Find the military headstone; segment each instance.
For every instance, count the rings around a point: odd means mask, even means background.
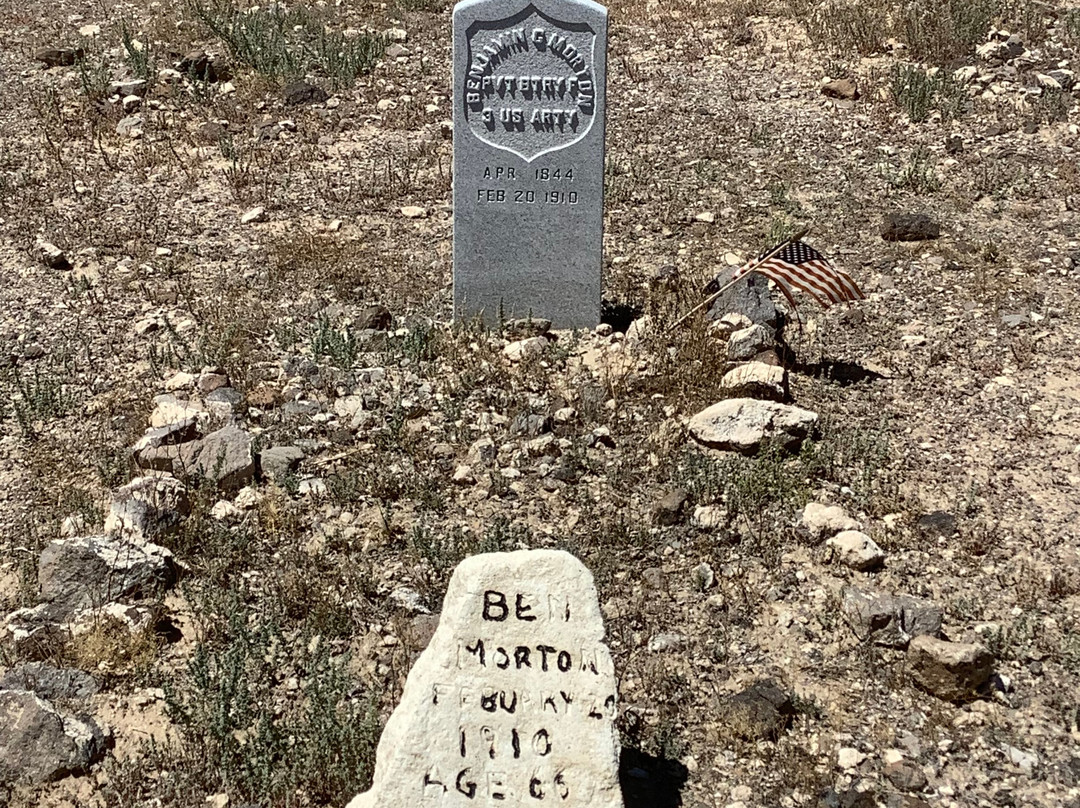
[[[372,788],[351,801],[348,808],[445,808],[460,806],[558,806],[565,808],[623,808],[618,776],[619,746],[615,724],[617,693],[612,660],[603,640],[604,627],[591,574],[576,558],[562,551],[540,550],[477,555],[462,562],[452,576],[436,633],[408,675],[403,694],[380,739]]]
[[[557,327],[593,327],[599,322],[602,255],[607,9],[591,0],[463,0],[454,8],[454,295],[456,316],[467,318],[481,314],[486,322],[531,316],[550,320]]]

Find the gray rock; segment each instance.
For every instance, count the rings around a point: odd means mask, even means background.
[[[839,99],[854,100],[860,96],[855,82],[849,78],[845,78],[828,82],[821,87],[821,93],[827,97]]]
[[[0,622],[0,643],[7,647],[14,658],[35,661],[54,659],[64,644],[70,637],[70,632],[53,618],[51,612],[51,604],[46,603],[30,608],[19,609],[7,615]]]
[[[986,684],[993,672],[994,656],[984,647],[978,644],[954,643],[927,636],[913,638],[908,648],[906,664],[913,681],[922,689],[944,700],[959,701],[973,697],[977,691]]]
[[[139,455],[147,449],[155,449],[163,446],[174,445],[197,439],[200,436],[196,417],[185,417],[176,422],[159,427],[150,427],[144,434],[133,446],[133,450],[136,456],[136,462],[143,466],[139,461]]]
[[[78,59],[82,57],[83,51],[81,48],[77,49],[65,48],[44,48],[36,50],[33,56],[34,60],[42,63],[48,68],[74,65]]]
[[[123,137],[134,137],[142,133],[144,122],[143,116],[139,114],[134,114],[122,118],[117,124],[115,128],[116,133]]]
[[[551,424],[551,419],[540,414],[524,412],[517,415],[511,422],[509,428],[509,434],[513,437],[535,437],[550,430]]]
[[[749,275],[742,281],[720,295],[710,307],[707,316],[708,321],[719,321],[728,313],[738,313],[747,316],[753,323],[777,326],[779,319],[779,315],[771,296],[767,280],[756,273]],[[718,290],[729,282],[736,268],[722,270],[715,280],[706,287],[705,294],[713,294],[709,289]]]
[[[546,319],[538,318],[530,318],[526,317],[507,321],[503,327],[507,336],[511,338],[524,338],[542,336],[550,331],[551,325],[551,321]]]
[[[200,49],[193,49],[175,64],[175,69],[185,76],[213,83],[224,77],[223,65],[218,65],[215,59]]]
[[[727,697],[721,701],[719,712],[722,724],[733,737],[746,741],[775,741],[790,724],[795,711],[790,695],[779,689],[772,681],[764,680],[755,683],[745,690]]]
[[[221,387],[215,389],[206,396],[206,400],[207,404],[226,404],[232,407],[239,405],[243,398],[241,393],[233,387]]]
[[[920,517],[917,521],[917,527],[922,534],[929,537],[942,538],[951,538],[957,531],[957,521],[955,516],[945,511],[934,511]]]
[[[177,568],[171,552],[165,548],[149,543],[138,545],[104,536],[84,536],[52,540],[46,545],[40,557],[38,569],[39,586],[42,598],[50,603],[50,615],[57,620],[70,616],[77,611],[102,605],[124,597],[149,596],[162,589],[170,587],[176,582]]]
[[[924,213],[911,214],[891,213],[886,216],[881,232],[881,237],[887,241],[918,241],[936,239],[941,235],[941,225]]]
[[[921,767],[906,761],[897,761],[886,766],[884,772],[886,777],[897,789],[907,792],[919,792],[926,788],[928,784],[927,778]]]
[[[681,523],[685,517],[685,509],[689,496],[686,490],[679,488],[671,491],[664,495],[654,506],[652,515],[654,523],[661,526],[671,526]]]
[[[357,315],[354,323],[355,327],[361,330],[368,330],[387,331],[393,326],[393,316],[387,307],[381,304],[377,304],[366,308]]]
[[[97,693],[100,689],[100,685],[89,673],[76,669],[59,669],[43,662],[31,662],[21,664],[7,672],[0,680],[0,690],[17,690],[30,691],[47,700],[72,699],[85,699]]]
[[[170,475],[160,472],[151,472],[128,483],[114,492],[109,512],[106,517],[104,528],[107,535],[118,535],[134,541],[143,541],[173,532],[191,510],[186,488],[183,483]]]
[[[775,443],[786,449],[798,446],[810,433],[818,418],[817,413],[780,403],[743,398],[725,400],[711,406],[692,417],[688,425],[689,432],[696,441],[708,447],[751,454],[757,452],[765,443]]]
[[[262,475],[275,482],[280,483],[286,478],[289,473],[295,471],[304,457],[304,452],[296,446],[275,446],[261,452],[259,456],[259,465]]]
[[[139,458],[144,467],[169,471],[179,479],[190,482],[196,479],[204,479],[225,490],[236,490],[247,484],[254,476],[256,466],[251,435],[234,424],[229,425],[207,435],[203,439],[174,446],[165,446],[144,451]]]
[[[32,692],[16,690],[0,690],[0,782],[22,782],[39,783],[58,779],[71,773],[82,772],[105,755],[108,739],[104,731],[91,719],[62,714],[50,704]]]
[[[855,634],[862,640],[885,646],[903,648],[916,636],[935,636],[940,633],[943,613],[941,607],[929,601],[905,595],[896,596],[880,593],[869,593],[854,587],[845,587],[842,597],[841,612]]]
[[[299,106],[325,102],[329,97],[326,91],[319,87],[304,81],[296,81],[286,86],[283,91],[283,101],[288,106]]]
[[[715,582],[715,574],[711,565],[706,562],[702,562],[693,569],[691,578],[694,588],[702,592],[711,588]]]
[[[753,358],[763,351],[773,348],[775,343],[775,333],[771,327],[758,323],[747,328],[735,331],[729,338],[728,345],[728,359],[734,361],[745,361]]]

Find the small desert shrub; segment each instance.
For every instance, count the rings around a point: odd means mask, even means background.
[[[830,49],[845,51],[852,50],[865,54],[871,54],[880,51],[890,34],[888,8],[883,4],[847,2],[831,2],[823,5],[807,0],[792,0],[791,12],[796,19],[803,23],[811,40]]]
[[[529,546],[530,532],[526,527],[512,522],[507,517],[499,516],[494,519],[483,534],[473,534],[458,527],[445,531],[439,531],[423,525],[415,525],[409,539],[410,552],[420,563],[419,567],[423,570],[422,587],[429,606],[437,609],[441,603],[451,574],[460,562],[468,557],[483,553],[509,551]]]
[[[34,422],[39,421],[50,421],[68,415],[74,407],[75,399],[68,382],[74,371],[70,365],[46,361],[43,365],[37,362],[27,369],[20,370],[17,366],[0,370],[0,395],[9,402],[10,409],[24,434],[28,436],[34,434]]]
[[[893,38],[905,44],[911,54],[919,59],[939,63],[970,54],[974,46],[984,40],[992,24],[999,19],[1009,22],[1019,19],[1020,24],[1034,25],[1029,4],[1020,3],[1008,16],[1001,0],[912,0],[898,5],[877,0],[861,3],[842,0],[821,5],[808,0],[790,0],[789,7],[793,16],[804,25],[810,38],[816,43],[833,51],[854,51],[869,54],[881,51],[888,39]]]
[[[206,613],[203,618],[218,620],[214,633],[199,640],[185,674],[166,684],[166,707],[179,732],[182,758],[202,771],[202,788],[208,793],[225,791],[242,801],[273,805],[303,804],[342,804],[370,784],[379,729],[377,704],[373,696],[355,697],[355,685],[346,673],[347,659],[331,656],[328,642],[304,632],[283,632],[271,616],[245,603],[245,595],[235,592],[217,604],[225,606],[225,614]]]
[[[890,86],[893,97],[899,107],[904,110],[912,122],[920,122],[926,120],[934,110],[938,111],[944,121],[958,118],[966,109],[968,100],[962,88],[948,75],[939,71],[931,74],[916,65],[898,64],[893,66],[890,78]]]
[[[1071,93],[1063,90],[1053,89],[1044,89],[1042,93],[1036,97],[1032,104],[1032,121],[1037,124],[1045,124],[1068,121],[1068,113],[1073,103]]]
[[[906,44],[912,54],[921,59],[940,62],[970,54],[975,45],[983,41],[1001,11],[1001,3],[997,0],[914,0],[901,6],[897,14],[895,36]]]
[[[361,348],[358,338],[348,326],[335,327],[329,318],[319,317],[311,339],[311,350],[316,359],[326,356],[338,369],[349,370],[356,364]]]
[[[894,188],[910,190],[916,193],[931,193],[940,189],[941,182],[936,173],[932,156],[928,151],[922,148],[915,148],[907,161],[897,170],[886,164],[882,164],[880,172],[885,180]]]
[[[335,87],[350,87],[358,76],[371,70],[382,55],[385,44],[381,38],[364,33],[348,36],[327,27],[328,21],[321,10],[300,4],[287,8],[276,4],[242,11],[226,0],[188,0],[189,9],[215,36],[219,37],[234,58],[270,79],[283,82],[303,77],[313,67],[320,73],[328,77]]]
[[[149,82],[155,81],[157,74],[157,56],[150,44],[138,40],[133,22],[128,19],[122,19],[120,25],[120,36],[125,62],[134,77]]]

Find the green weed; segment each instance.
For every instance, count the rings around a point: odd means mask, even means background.
[[[894,169],[887,164],[881,164],[880,171],[883,177],[894,188],[910,190],[916,193],[931,193],[941,189],[941,182],[936,173],[933,158],[928,151],[920,147],[912,151],[908,161],[898,169]]]
[[[354,684],[346,673],[347,660],[330,656],[329,644],[316,635],[284,633],[274,619],[245,603],[243,594],[234,591],[219,604],[226,610],[224,615],[205,614],[218,620],[213,633],[199,640],[186,672],[176,682],[166,681],[166,710],[179,729],[182,757],[199,764],[206,792],[226,791],[240,800],[275,805],[343,803],[370,784],[379,729],[376,701],[369,695],[363,699],[353,696]],[[295,672],[290,686],[287,674]]]
[[[370,71],[382,56],[385,44],[382,38],[365,33],[349,36],[329,28],[324,11],[306,5],[286,6],[273,5],[242,11],[226,0],[187,0],[189,9],[226,47],[234,58],[271,80],[285,82],[303,77],[313,69],[327,77],[335,88],[351,87],[358,76]]]
[[[911,121],[916,123],[926,120],[934,110],[940,113],[942,120],[951,120],[959,117],[967,110],[968,100],[962,88],[946,73],[939,71],[932,74],[915,65],[903,64],[895,64],[892,69],[890,77],[890,88],[894,99],[899,107],[905,111]]]

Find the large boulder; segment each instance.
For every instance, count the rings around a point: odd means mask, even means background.
[[[910,676],[920,688],[944,700],[961,701],[972,697],[986,684],[993,672],[994,656],[980,644],[954,643],[928,636],[920,636],[912,639],[907,650],[907,666]]]
[[[0,620],[0,643],[6,652],[18,659],[31,660],[42,660],[55,658],[58,652],[71,636],[66,626],[62,625],[53,617],[51,604],[45,603],[31,608],[21,608],[10,613]]]
[[[708,447],[754,454],[767,443],[779,444],[783,448],[795,447],[810,434],[818,418],[816,413],[796,407],[775,402],[736,397],[716,403],[692,417],[688,425],[689,432],[696,441]]]
[[[149,596],[174,584],[177,576],[177,567],[169,549],[148,543],[139,545],[104,536],[83,536],[53,540],[46,545],[39,560],[38,575],[41,595],[49,604],[49,612],[52,620],[61,621],[78,611],[94,608],[121,598]]]
[[[941,607],[929,601],[910,596],[866,592],[855,587],[844,587],[841,603],[841,612],[857,637],[862,640],[885,646],[903,648],[916,636],[937,636],[941,630],[943,611]]]
[[[20,690],[32,692],[44,699],[56,700],[85,699],[97,693],[101,686],[90,674],[78,669],[61,669],[43,662],[30,662],[21,664],[10,670],[0,678],[0,690]]]
[[[183,481],[205,480],[225,490],[238,490],[254,478],[256,466],[252,436],[234,424],[230,424],[197,440],[175,445],[167,445],[145,450],[138,455],[138,462],[145,468],[167,471]]]
[[[729,313],[736,312],[745,315],[753,323],[763,323],[774,326],[778,324],[779,314],[772,299],[767,279],[763,276],[753,273],[719,296],[709,309],[707,316],[708,321],[719,320]],[[721,271],[713,283],[706,288],[706,294],[711,294],[711,288],[720,289],[729,282],[736,268],[732,267]]]
[[[85,771],[92,764],[103,757],[107,748],[108,736],[92,719],[65,715],[34,693],[20,690],[0,690],[0,783],[26,782],[37,783],[58,779],[68,774]]]
[[[183,483],[170,475],[160,472],[151,472],[128,483],[115,491],[104,525],[106,534],[117,535],[139,542],[172,532],[176,529],[190,509],[187,491]]]

